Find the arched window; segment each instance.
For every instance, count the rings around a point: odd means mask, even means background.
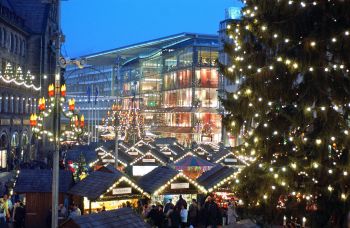
[[[13,33],[10,33],[10,52],[14,52],[14,37]]]
[[[0,46],[3,46],[3,28],[0,28]]]
[[[19,145],[19,137],[18,132],[14,132],[11,138],[11,148],[17,148]]]
[[[14,98],[12,95],[10,98],[10,108],[9,112],[12,113],[14,113]]]
[[[17,97],[16,98],[14,102],[15,104],[15,113],[19,114],[17,113],[19,113],[19,101],[20,103],[19,99],[21,98]]]
[[[9,102],[9,98],[7,94],[6,93],[3,97],[4,101],[3,99],[4,105],[3,104],[4,109],[4,112],[7,113],[8,111]]]
[[[0,113],[4,112],[3,111],[3,97],[1,93],[0,95]]]
[[[26,49],[26,41],[24,40],[22,40],[22,45],[21,54],[24,58],[26,51],[25,52]]]
[[[19,36],[15,35],[14,42],[14,52],[17,53],[18,51],[18,37]]]
[[[25,107],[25,114],[28,114],[29,112],[29,99],[27,98],[25,98],[25,103],[24,101],[25,105],[24,103]]]

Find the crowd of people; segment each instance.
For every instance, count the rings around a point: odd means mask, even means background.
[[[142,212],[142,215],[147,222],[153,227],[164,228],[189,228],[206,227],[217,228],[222,227],[223,223],[223,217],[226,217],[228,223],[235,223],[238,216],[235,210],[235,204],[233,203],[230,204],[228,209],[224,211],[218,205],[213,198],[209,195],[203,203],[199,203],[196,199],[192,199],[189,205],[187,203],[180,194],[179,200],[173,205],[171,198],[164,206],[161,204],[153,205],[149,206],[148,204],[144,205]]]
[[[25,224],[25,207],[23,203],[19,200],[17,195],[12,195],[14,196],[10,197],[6,194],[4,194],[3,198],[0,198],[0,228],[6,228],[10,226],[16,228],[23,228]]]

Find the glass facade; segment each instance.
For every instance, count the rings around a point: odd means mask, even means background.
[[[114,94],[119,105],[125,110],[130,108],[132,99],[136,99],[136,105],[144,115],[146,131],[156,135],[176,137],[181,143],[188,145],[193,141],[221,141],[221,116],[218,110],[219,106],[218,97],[219,77],[217,69],[217,63],[219,55],[218,36],[209,35],[189,34],[185,33],[126,47],[126,49],[121,48],[111,52],[88,57],[88,63],[90,58],[95,62],[104,62],[107,57],[114,55],[111,65],[107,66],[102,73],[95,73],[97,78],[93,78],[92,81],[87,79],[93,76],[86,73],[76,78],[86,77],[87,84],[98,82],[105,83],[104,88],[115,88]],[[118,56],[122,59],[121,64],[116,68],[115,60]],[[111,87],[112,80],[106,78],[116,77],[115,85]],[[84,92],[87,88],[74,88],[75,91]],[[111,94],[111,90],[106,89],[107,94]],[[102,67],[93,65],[94,69]],[[102,78],[105,74],[106,81]],[[114,75],[112,69],[116,70]],[[77,82],[81,83],[79,78]]]

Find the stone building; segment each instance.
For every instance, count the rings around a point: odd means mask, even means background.
[[[36,141],[30,130],[29,120],[30,114],[36,111],[37,105],[37,99],[42,96],[46,96],[46,89],[48,84],[54,81],[55,59],[55,52],[53,40],[56,29],[55,16],[56,12],[54,6],[41,0],[0,0],[0,170],[11,170],[23,162],[36,159],[42,159],[44,155],[36,154],[35,146]]]

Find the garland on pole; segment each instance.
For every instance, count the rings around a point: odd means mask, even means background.
[[[60,133],[60,141],[69,140],[73,141],[78,139],[82,135],[84,126],[84,115],[80,115],[75,108],[75,102],[74,98],[68,100],[68,111],[63,106],[66,101],[66,86],[62,84],[60,91],[61,95],[60,106],[59,108],[64,116],[69,119],[69,128]],[[38,104],[39,114],[33,113],[30,117],[30,124],[34,133],[37,134],[40,140],[45,134],[48,137],[49,141],[54,142],[54,134],[50,131],[46,130],[44,124],[44,120],[51,115],[55,107],[55,93],[54,86],[52,83],[48,88],[48,98],[39,98]]]

